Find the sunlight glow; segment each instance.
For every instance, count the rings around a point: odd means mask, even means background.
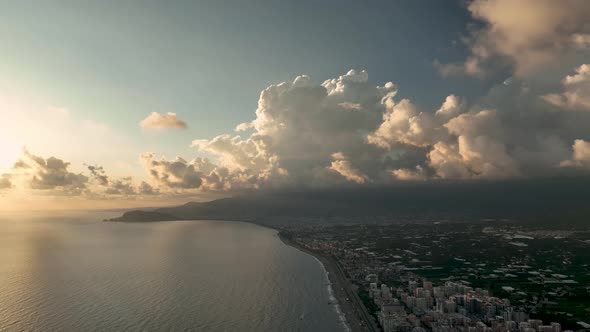
[[[9,169],[14,163],[18,157],[21,153],[23,144],[12,137],[8,136],[7,133],[0,132],[0,172],[3,172]]]

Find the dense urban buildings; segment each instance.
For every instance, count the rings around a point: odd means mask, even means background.
[[[285,227],[280,234],[299,246],[320,255],[331,257],[338,262],[356,289],[365,306],[384,332],[417,332],[424,331],[447,332],[494,332],[507,331],[530,332],[557,332],[589,328],[590,317],[589,257],[590,233],[586,228],[531,226],[507,220],[486,220],[472,223],[442,222],[412,222],[335,225],[309,225]]]

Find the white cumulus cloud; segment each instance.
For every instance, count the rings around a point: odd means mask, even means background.
[[[572,166],[575,167],[579,167],[590,168],[590,142],[580,139],[576,139],[572,147],[573,152],[571,160],[566,160],[561,163],[561,166],[568,167]]]
[[[401,180],[456,179],[494,179],[551,174],[568,153],[567,144],[583,133],[590,119],[572,118],[569,112],[554,112],[529,89],[523,90],[521,83],[500,86],[479,102],[469,104],[457,95],[449,95],[435,110],[421,110],[409,99],[397,98],[398,86],[390,82],[380,85],[370,84],[367,72],[352,70],[343,75],[316,85],[307,75],[296,77],[293,81],[272,85],[261,92],[254,120],[238,126],[238,130],[252,130],[246,135],[223,134],[209,139],[195,139],[192,146],[214,158],[205,167],[199,162],[155,160],[151,156],[148,170],[161,187],[178,188],[198,188],[202,190],[225,190],[283,186],[329,186],[347,182],[359,184],[384,183]],[[563,80],[573,85],[584,83],[584,70],[579,69],[576,74]]]
[[[565,110],[584,111],[590,111],[590,64],[583,64],[577,68],[575,74],[566,76],[562,81],[564,91],[560,93],[553,93],[544,95],[542,98],[549,103]]]
[[[590,44],[590,26],[587,21],[590,16],[590,2],[586,0],[474,0],[468,5],[468,9],[474,19],[484,23],[481,28],[473,29],[470,36],[465,39],[470,51],[470,55],[464,62],[445,64],[435,63],[443,75],[449,75],[463,73],[474,76],[483,76],[489,68],[495,62],[507,63],[513,67],[516,76],[522,77],[527,75],[555,62],[559,59],[572,54],[577,51],[587,49]]]
[[[186,123],[177,117],[176,113],[169,112],[166,114],[161,114],[157,112],[152,112],[150,115],[140,122],[140,126],[143,128],[152,129],[163,129],[172,128],[185,129],[188,127]]]
[[[331,165],[327,168],[336,172],[347,180],[355,182],[359,184],[363,184],[367,181],[368,177],[353,166],[350,159],[349,159],[341,153],[336,153],[331,156],[335,159],[331,162]]]

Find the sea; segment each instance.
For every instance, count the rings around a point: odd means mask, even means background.
[[[224,221],[180,221],[149,223],[118,223],[101,221],[104,215],[85,214],[74,216],[44,217],[0,216],[0,331],[283,331],[347,331],[338,306],[334,302],[325,270],[317,259],[282,243],[274,230],[249,223]]]

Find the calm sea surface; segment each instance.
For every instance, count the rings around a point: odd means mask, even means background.
[[[96,216],[43,220],[18,220],[13,217],[0,218],[0,331],[300,331],[343,331],[343,326],[333,305],[329,305],[328,281],[322,267],[313,257],[285,245],[278,238],[275,231],[247,223],[214,221],[187,221],[131,224],[125,223],[103,223]]]

